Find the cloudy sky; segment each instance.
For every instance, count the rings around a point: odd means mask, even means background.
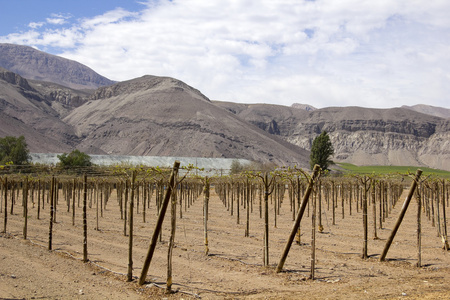
[[[81,62],[106,77],[120,81],[135,78],[146,74],[175,77],[198,89],[211,99],[247,103],[267,103],[287,105],[302,103],[317,107],[338,106],[358,106],[384,108],[406,105],[425,104],[450,108],[450,0],[194,0],[88,0],[67,1],[57,0],[0,0],[0,42],[28,45],[44,51]]]

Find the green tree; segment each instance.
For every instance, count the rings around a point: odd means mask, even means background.
[[[329,159],[334,153],[334,149],[327,132],[323,131],[320,135],[315,138],[312,145],[310,157],[310,166],[312,170],[317,163],[323,170],[328,170],[329,165],[333,164],[333,161]]]
[[[29,164],[31,159],[27,145],[27,144],[23,135],[17,138],[12,136],[7,136],[4,138],[0,138],[0,164],[4,164],[12,162],[13,164],[18,165]]]
[[[60,165],[66,167],[72,167],[76,166],[81,167],[85,167],[92,166],[91,157],[85,153],[80,151],[77,149],[72,151],[72,152],[68,154],[64,153],[60,155],[57,156],[60,161]]]
[[[232,161],[229,174],[231,175],[238,174],[242,172],[244,168],[242,164],[239,162],[240,161],[236,159]]]

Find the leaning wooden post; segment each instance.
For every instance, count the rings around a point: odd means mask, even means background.
[[[403,219],[405,214],[413,195],[416,188],[419,180],[422,173],[422,170],[418,169],[416,172],[415,177],[411,185],[411,187],[408,195],[403,205],[398,219],[387,241],[379,261],[384,261],[391,244],[394,238]]]
[[[83,183],[83,262],[87,262],[88,261],[87,254],[87,176],[88,175],[84,174]]]
[[[141,275],[139,279],[139,286],[144,284],[156,245],[158,237],[160,233],[165,214],[168,204],[170,200],[172,189],[174,185],[174,181],[177,175],[180,164],[180,161],[175,161],[173,167],[168,186],[166,194],[159,213],[158,218],[152,238],[142,270]]]
[[[292,230],[287,242],[280,260],[276,270],[277,274],[281,271],[283,267],[291,246],[292,242],[299,227],[300,223],[311,193],[314,183],[316,179],[320,173],[320,165],[315,165],[306,191],[305,192],[300,208],[297,214],[296,219],[293,225]]]

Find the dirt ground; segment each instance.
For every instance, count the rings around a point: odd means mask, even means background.
[[[302,231],[301,246],[294,243],[281,273],[274,272],[293,224],[292,213],[286,197],[274,228],[273,205],[270,205],[270,267],[263,267],[263,221],[259,215],[259,206],[255,202],[250,218],[250,237],[245,237],[245,209],[240,206],[240,224],[237,224],[236,211],[232,217],[212,189],[209,207],[209,255],[205,255],[203,224],[203,194],[186,211],[183,206],[183,218],[177,218],[176,244],[173,253],[173,288],[176,293],[169,295],[165,294],[170,210],[167,213],[161,240],[158,244],[144,286],[137,284],[156,221],[156,211],[154,201],[147,213],[147,222],[143,223],[141,206],[134,219],[133,268],[134,282],[126,282],[128,262],[128,238],[123,233],[124,229],[114,192],[99,220],[99,230],[96,230],[96,216],[95,205],[88,209],[88,263],[82,263],[83,240],[82,209],[77,206],[75,227],[64,203],[60,199],[53,231],[53,250],[48,252],[49,204],[41,212],[41,219],[36,219],[37,209],[30,204],[28,215],[28,238],[23,240],[23,218],[21,205],[16,203],[14,215],[8,215],[7,232],[0,237],[0,299],[189,299],[193,298],[216,299],[450,299],[450,252],[445,252],[435,227],[423,215],[422,258],[423,267],[417,269],[416,226],[416,203],[412,202],[384,263],[379,261],[379,257],[396,220],[407,193],[406,189],[401,199],[377,233],[380,239],[373,240],[371,210],[369,206],[369,259],[362,260],[363,235],[362,214],[355,211],[350,216],[347,204],[343,219],[340,206],[336,210],[336,225],[332,225],[332,216],[325,203],[322,215],[324,227],[323,233],[316,233],[316,267],[314,280],[308,279],[310,274],[311,232],[311,218],[306,211],[301,225]],[[3,230],[3,210],[1,216]]]

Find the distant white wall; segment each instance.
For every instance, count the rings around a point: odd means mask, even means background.
[[[152,167],[172,167],[175,160],[179,160],[181,164],[181,167],[191,164],[196,167],[205,169],[205,174],[218,175],[227,175],[231,167],[232,161],[237,160],[241,165],[245,165],[251,163],[251,161],[244,159],[220,158],[206,158],[184,157],[173,157],[151,156],[133,156],[111,155],[90,155],[92,163],[99,165],[113,166],[123,164],[134,166],[142,165]],[[37,163],[49,165],[55,165],[60,162],[57,156],[63,153],[31,153],[32,163]]]

